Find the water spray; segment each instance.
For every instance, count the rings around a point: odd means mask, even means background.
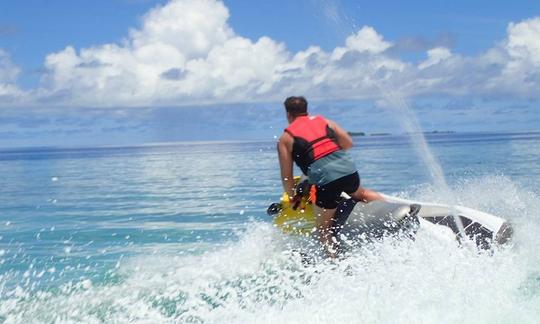
[[[442,191],[443,195],[447,197],[448,203],[452,207],[452,215],[457,226],[461,237],[465,238],[466,234],[463,224],[455,208],[457,201],[454,194],[450,189],[446,180],[440,163],[431,151],[418,121],[405,99],[400,95],[393,91],[385,90],[379,87],[382,95],[389,105],[391,109],[396,109],[399,113],[399,122],[411,140],[414,148],[416,152],[426,167],[435,186]]]

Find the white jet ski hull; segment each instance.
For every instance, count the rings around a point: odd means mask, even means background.
[[[361,240],[381,237],[389,234],[402,233],[412,237],[420,230],[425,231],[441,239],[460,242],[466,239],[472,240],[479,248],[488,249],[495,245],[505,244],[512,237],[513,231],[511,226],[505,219],[480,211],[465,207],[415,201],[384,195],[385,201],[376,201],[368,203],[355,202],[345,198],[339,204],[336,213],[336,222],[334,230],[338,240]],[[315,223],[311,203],[307,202],[300,209],[294,208],[285,200],[280,203],[272,204],[268,211],[269,214],[274,216],[274,223],[285,232],[307,235],[315,233]],[[463,227],[461,231],[456,221],[458,217]]]
[[[388,202],[409,205],[417,205],[421,206],[417,216],[419,220],[421,228],[425,228],[436,235],[453,239],[463,239],[456,218],[459,218],[463,227],[464,233],[468,238],[473,240],[479,247],[488,248],[493,244],[504,244],[508,242],[513,234],[513,229],[510,223],[503,218],[487,213],[466,207],[416,201],[384,195],[383,196]]]

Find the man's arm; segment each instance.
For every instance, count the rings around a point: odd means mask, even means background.
[[[292,145],[293,139],[288,133],[284,133],[279,140],[277,146],[279,160],[281,173],[281,178],[284,191],[287,193],[290,199],[294,198],[294,185],[293,170],[292,149]]]
[[[353,145],[353,141],[351,136],[342,128],[336,123],[332,121],[328,120],[328,124],[331,129],[334,130],[335,136],[336,134],[336,139],[338,144],[341,148],[346,150],[351,148]]]

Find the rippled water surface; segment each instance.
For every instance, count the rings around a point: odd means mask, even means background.
[[[454,195],[460,204],[498,215],[511,221],[516,229],[511,246],[488,254],[421,236],[415,241],[388,240],[363,247],[339,263],[324,261],[306,267],[296,251],[297,239],[285,236],[273,228],[265,211],[267,206],[278,199],[281,191],[274,142],[191,143],[125,148],[0,150],[0,323],[100,322],[190,323],[328,323],[332,322],[397,323],[537,323],[540,316],[540,159],[540,134],[438,134],[428,136],[428,142],[441,164]],[[447,199],[434,185],[405,137],[356,137],[356,145],[351,152],[357,162],[364,185],[388,194],[422,200],[443,202]]]

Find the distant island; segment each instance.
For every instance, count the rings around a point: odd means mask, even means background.
[[[443,131],[433,130],[433,131],[415,132],[406,132],[405,134],[409,135],[414,134],[420,134],[418,133],[427,134],[452,134],[456,132],[454,131]]]
[[[414,132],[410,132],[402,133],[406,135],[423,134],[427,135],[430,134],[451,134],[455,133],[455,131],[445,130],[446,131],[432,130],[434,131]],[[369,136],[388,136],[392,135],[391,133],[383,132],[377,132],[375,133],[370,133]],[[349,135],[353,137],[360,136],[364,136],[368,135],[364,132],[348,132]]]

